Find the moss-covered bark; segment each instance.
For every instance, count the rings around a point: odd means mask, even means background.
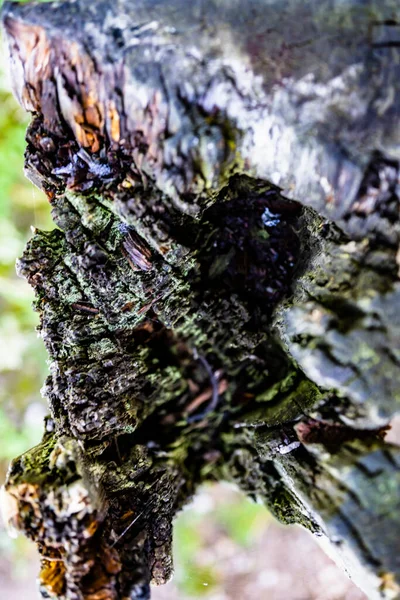
[[[204,480],[228,479],[262,502],[284,523],[299,522],[328,543],[332,552],[370,597],[396,597],[400,568],[396,549],[399,526],[399,450],[384,441],[387,424],[399,405],[398,237],[399,165],[397,48],[389,38],[400,18],[391,2],[275,2],[247,2],[245,7],[226,2],[100,2],[77,1],[54,5],[5,7],[4,22],[11,52],[16,95],[33,116],[27,135],[26,174],[47,192],[56,228],[53,232],[35,232],[17,268],[36,290],[41,334],[50,357],[50,375],[43,389],[51,411],[42,444],[13,462],[5,488],[10,522],[37,542],[42,558],[41,595],[66,600],[148,599],[150,582],[163,583],[172,571],[171,544],[173,517]]]

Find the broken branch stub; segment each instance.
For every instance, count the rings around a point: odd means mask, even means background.
[[[164,583],[172,573],[172,519],[204,480],[228,479],[262,502],[283,522],[301,524],[327,542],[333,554],[371,598],[396,597],[400,570],[396,548],[399,528],[399,450],[384,440],[388,422],[399,408],[399,168],[400,152],[399,51],[400,9],[388,2],[222,1],[190,2],[93,2],[81,0],[54,4],[4,5],[3,14],[15,94],[32,118],[27,134],[26,173],[48,195],[56,230],[35,232],[17,268],[36,290],[41,333],[52,362],[44,390],[51,412],[42,444],[12,462],[5,493],[9,523],[36,541],[42,558],[41,595],[64,600],[148,599],[151,583]]]

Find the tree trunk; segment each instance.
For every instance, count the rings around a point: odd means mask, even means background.
[[[205,480],[230,480],[264,504],[283,523],[299,523],[317,535],[370,598],[396,598],[399,593],[400,450],[383,439],[400,397],[399,225],[400,171],[400,6],[390,0],[249,0],[242,2],[227,0],[122,0],[106,1],[79,0],[54,4],[4,6],[3,19],[10,51],[15,95],[33,118],[27,134],[26,173],[48,195],[56,230],[34,232],[18,268],[36,290],[41,333],[50,357],[50,373],[43,390],[51,408],[42,443],[13,462],[2,501],[10,523],[36,541],[42,558],[41,595],[66,600],[147,599],[151,583],[165,583],[172,571],[171,545],[173,517]]]

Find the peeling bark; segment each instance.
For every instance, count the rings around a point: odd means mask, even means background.
[[[398,409],[400,384],[399,253],[400,142],[399,51],[400,9],[388,0],[377,2],[219,1],[191,2],[76,1],[39,5],[6,4],[3,13],[16,96],[33,117],[27,133],[26,173],[48,195],[56,230],[35,232],[17,266],[35,290],[41,333],[52,363],[44,391],[51,411],[42,443],[13,462],[5,488],[9,523],[36,541],[42,559],[41,596],[66,600],[146,599],[150,594],[150,583],[163,584],[171,575],[172,519],[204,480],[235,481],[250,497],[260,499],[282,523],[300,523],[325,541],[327,548],[371,598],[395,598],[399,592],[399,449],[384,440],[389,421]]]

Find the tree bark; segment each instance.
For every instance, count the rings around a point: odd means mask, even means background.
[[[11,463],[3,501],[9,523],[36,541],[42,560],[40,586],[43,597],[70,600],[148,599],[151,583],[162,584],[172,575],[172,518],[205,480],[230,480],[264,504],[283,523],[299,523],[317,535],[370,598],[396,598],[399,593],[400,449],[384,440],[389,421],[398,409],[400,393],[399,241],[400,155],[400,8],[391,1],[198,0],[78,1],[39,5],[6,4],[2,15],[10,52],[15,95],[33,118],[27,133],[26,173],[48,195],[56,228],[52,232],[35,231],[17,268],[35,289],[41,321],[40,331],[50,357],[50,374],[43,389],[51,409],[42,443]]]

